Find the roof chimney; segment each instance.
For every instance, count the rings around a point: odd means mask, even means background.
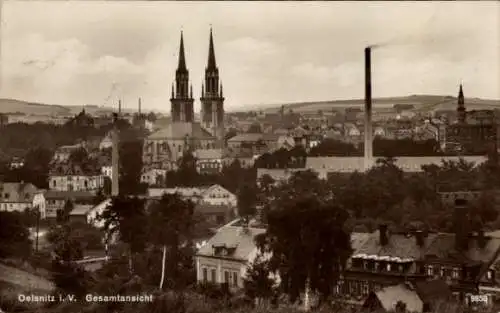
[[[466,199],[459,198],[455,200],[454,219],[455,241],[455,248],[459,251],[468,250],[468,245],[470,228],[469,213],[468,203]]]
[[[487,241],[487,239],[484,233],[484,230],[482,229],[480,229],[477,234],[477,243],[479,248],[484,249],[486,245]]]
[[[425,244],[425,235],[423,231],[421,230],[417,230],[415,233],[416,244],[420,247],[423,247]]]
[[[384,246],[387,245],[389,240],[388,235],[388,225],[386,224],[383,224],[379,225],[379,241],[380,245]]]

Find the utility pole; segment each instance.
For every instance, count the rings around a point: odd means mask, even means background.
[[[40,214],[40,210],[39,206],[36,206],[37,217],[36,226],[36,239],[35,250],[38,254],[39,240],[39,230]]]

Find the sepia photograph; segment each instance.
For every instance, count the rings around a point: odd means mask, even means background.
[[[499,313],[500,307],[500,1],[40,1],[0,0],[0,313],[210,313]]]

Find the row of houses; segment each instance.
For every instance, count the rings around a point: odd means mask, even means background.
[[[317,172],[320,178],[325,179],[331,174],[336,173],[351,173],[364,171],[364,157],[307,157],[305,167],[301,168],[287,168],[283,169],[265,168],[257,168],[257,180],[267,175],[277,181],[287,181],[295,172],[309,170]],[[427,165],[441,165],[444,160],[457,162],[462,159],[475,165],[480,165],[486,161],[488,157],[482,156],[465,156],[461,157],[455,156],[447,156],[443,157],[439,156],[433,157],[397,157],[394,164],[407,173],[415,173],[423,171],[422,166]]]
[[[423,231],[399,231],[380,224],[379,229],[372,233],[351,233],[351,242],[353,252],[333,291],[340,301],[359,307],[364,306],[370,310],[383,309],[387,312],[394,309],[398,301],[403,302],[413,312],[428,312],[437,299],[447,301],[453,299],[470,304],[479,295],[488,300],[483,304],[492,305],[500,294],[500,236],[498,232],[486,233],[480,231],[476,233],[467,232],[464,227],[459,227],[455,233],[430,233]],[[265,232],[265,227],[253,225],[247,226],[238,225],[238,220],[223,227],[197,251],[196,258],[197,281],[227,284],[232,289],[243,288],[243,281],[249,266],[260,252],[254,242],[256,236]],[[458,204],[455,210],[455,223],[466,226],[466,206]],[[425,292],[425,288],[430,288],[431,292]]]

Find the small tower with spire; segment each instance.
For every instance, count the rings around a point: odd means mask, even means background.
[[[466,119],[466,112],[464,96],[463,92],[463,88],[462,84],[460,84],[458,97],[457,102],[457,118],[458,122],[462,124],[465,123]]]
[[[175,82],[172,87],[171,106],[171,114],[172,122],[181,122],[192,123],[194,120],[194,98],[189,93],[189,73],[187,69],[185,57],[183,35],[181,30],[178,65],[175,76]]]
[[[209,47],[207,65],[205,72],[205,78],[202,86],[201,105],[202,103],[201,114],[201,118],[202,124],[205,128],[210,129],[214,136],[216,136],[218,141],[218,146],[222,148],[224,144],[224,99],[222,89],[222,85],[219,81],[219,71],[216,62],[212,28],[210,28]]]

